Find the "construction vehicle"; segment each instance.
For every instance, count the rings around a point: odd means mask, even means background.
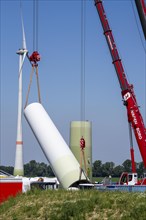
[[[133,173],[123,172],[121,176],[118,184],[120,185],[124,185],[122,184],[127,185],[146,185],[146,173],[144,173],[143,177],[142,175],[140,179],[138,179],[138,175],[137,173]]]
[[[136,97],[134,93],[134,89],[133,85],[128,82],[123,66],[122,62],[119,56],[119,55],[113,35],[109,25],[103,5],[102,0],[94,0],[97,11],[99,15],[100,19],[104,32],[105,37],[110,51],[114,67],[115,67],[116,72],[119,82],[121,89],[121,94],[123,99],[123,103],[125,106],[127,110],[127,114],[129,126],[130,140],[130,148],[131,156],[132,168],[132,172],[131,174],[125,173],[122,174],[119,183],[120,184],[134,185],[139,184],[146,184],[146,177],[145,177],[140,181],[139,182],[135,167],[134,154],[133,144],[132,137],[132,129],[133,129],[135,136],[140,152],[145,169],[146,167],[146,130],[141,113],[140,112],[139,107],[137,103]]]

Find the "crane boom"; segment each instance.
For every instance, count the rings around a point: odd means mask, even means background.
[[[110,51],[114,67],[115,67],[116,72],[119,82],[121,89],[121,94],[123,98],[124,102],[125,107],[126,105],[128,121],[132,126],[135,136],[141,155],[145,168],[146,166],[146,130],[141,113],[140,112],[134,92],[133,85],[129,84],[126,77],[122,63],[122,62],[119,56],[115,41],[113,36],[112,31],[110,28],[102,2],[102,0],[94,0],[97,11],[99,15],[100,19],[104,32],[105,37]]]

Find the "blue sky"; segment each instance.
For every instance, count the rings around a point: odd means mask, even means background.
[[[81,0],[49,0],[43,1],[39,0],[38,35],[38,49],[42,59],[39,63],[39,72],[42,102],[44,107],[66,141],[69,145],[70,122],[76,120],[81,120],[80,112],[81,82]],[[92,141],[93,161],[98,160],[102,160],[102,162],[112,161],[117,165],[130,158],[129,143],[129,135],[126,110],[122,103],[122,100],[120,88],[108,48],[93,0],[86,0],[86,7],[85,66],[85,113],[86,119],[92,122]],[[17,124],[18,62],[19,58],[16,52],[22,45],[22,35],[20,15],[20,1],[7,1],[2,0],[1,3],[1,50],[0,65],[1,93],[1,131],[0,164],[14,166],[15,156],[16,128]],[[141,107],[141,112],[146,122],[145,96],[146,73],[146,60],[144,47],[145,41],[137,12],[133,1],[134,13],[132,7],[132,1],[128,0],[105,0],[104,5],[105,9],[127,76],[130,83],[134,84],[134,88],[138,103]],[[32,160],[48,163],[42,151],[24,118],[23,119],[24,164]],[[33,1],[26,1],[22,1],[24,23],[27,45],[30,55],[33,51]],[[25,102],[31,68],[29,63],[26,59],[23,70],[23,105]],[[36,81],[34,77],[33,86],[30,95],[29,103],[37,101]],[[140,162],[141,158],[138,147],[134,140],[135,158],[136,162]],[[136,14],[137,25],[135,19]]]

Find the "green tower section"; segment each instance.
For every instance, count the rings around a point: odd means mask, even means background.
[[[78,161],[80,165],[81,165],[85,172],[87,172],[87,176],[89,177],[90,181],[92,181],[92,126],[91,122],[87,121],[72,121],[70,125],[70,146],[71,150]],[[85,146],[84,153],[85,163],[84,163],[83,157],[81,151],[80,144],[80,140],[82,136],[85,140]],[[82,159],[82,165],[81,162],[81,157]],[[85,165],[86,163],[86,168],[85,170]]]

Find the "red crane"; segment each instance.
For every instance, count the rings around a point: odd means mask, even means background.
[[[131,127],[132,127],[134,132],[135,136],[141,155],[145,168],[146,166],[146,130],[141,113],[140,112],[139,107],[137,103],[136,97],[134,93],[134,89],[132,84],[129,84],[127,79],[125,73],[116,45],[112,32],[110,28],[102,2],[102,0],[94,0],[97,11],[99,15],[104,32],[105,37],[112,57],[113,64],[115,68],[121,89],[121,94],[124,101],[123,102],[126,107],[128,120],[130,131],[130,144],[132,145],[132,139]],[[132,146],[131,147],[131,153],[132,167],[132,171],[135,172],[134,154],[133,150],[133,146]]]

